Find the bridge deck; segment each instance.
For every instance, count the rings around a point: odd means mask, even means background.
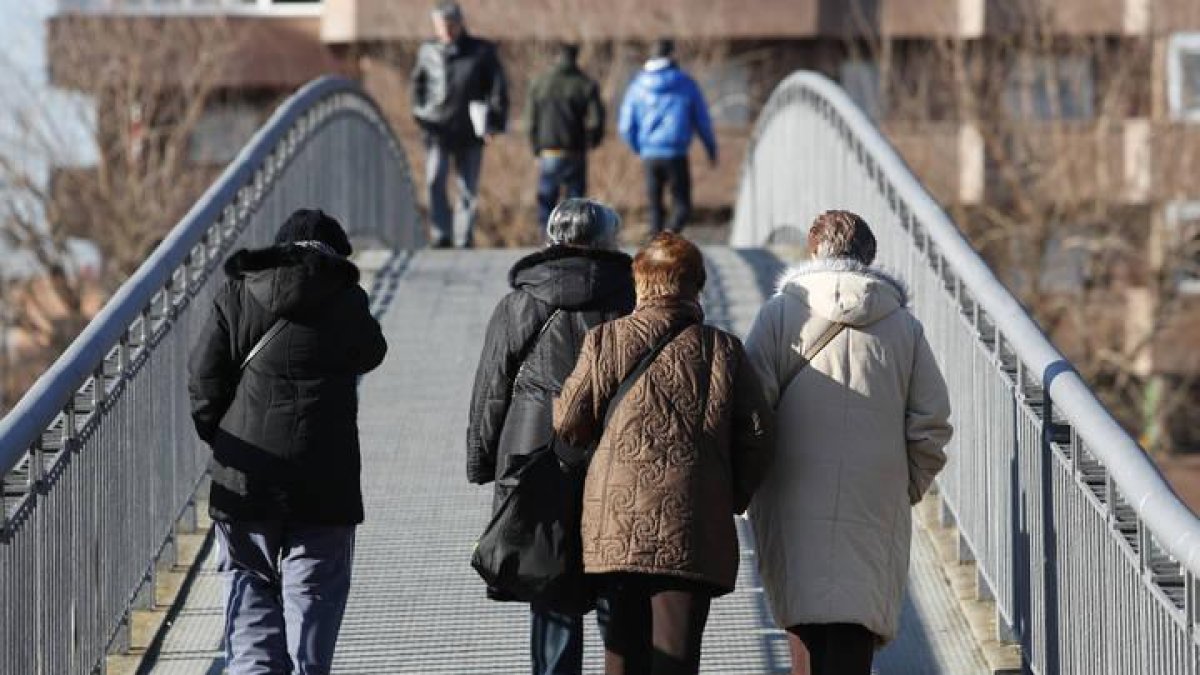
[[[367,519],[359,532],[352,593],[334,667],[338,673],[496,674],[528,672],[528,616],[524,605],[491,603],[483,597],[481,584],[467,563],[473,541],[487,520],[491,490],[467,485],[463,477],[463,433],[473,373],[490,309],[505,290],[506,272],[520,251],[462,252],[422,252],[410,260],[392,259],[375,277],[376,299],[391,347],[386,363],[363,381],[361,422]],[[917,535],[902,636],[879,655],[876,667],[883,674],[980,673],[987,671],[924,536]],[[716,602],[705,634],[703,673],[787,673],[786,643],[766,612],[754,567],[753,550],[745,538],[738,591]],[[153,650],[149,673],[207,675],[220,673],[221,588],[211,550],[198,570],[170,626]],[[706,305],[711,322],[744,333],[780,263],[767,253],[714,248],[707,251],[713,266]],[[601,650],[593,621],[589,621],[586,672],[600,672]]]

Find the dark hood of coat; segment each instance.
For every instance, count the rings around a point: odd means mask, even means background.
[[[225,263],[226,274],[233,279],[243,279],[248,292],[268,311],[276,315],[300,314],[319,306],[350,286],[359,283],[359,270],[349,260],[295,245],[286,244],[259,249],[243,249],[234,253]]]
[[[509,275],[510,284],[514,289],[523,290],[536,298],[557,308],[570,310],[584,307],[615,294],[633,295],[632,260],[628,255],[615,251],[555,245],[524,257],[514,265]]]

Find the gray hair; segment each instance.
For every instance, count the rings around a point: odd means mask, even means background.
[[[615,246],[617,233],[621,223],[620,216],[610,207],[600,202],[584,198],[570,198],[565,200],[554,209],[549,218],[546,229],[547,237],[552,244],[567,245],[602,248]]]

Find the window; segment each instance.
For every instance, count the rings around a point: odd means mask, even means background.
[[[1005,90],[1004,103],[1009,115],[1018,119],[1038,121],[1069,120],[1088,120],[1094,118],[1094,77],[1091,59],[1079,56],[1026,56],[1016,60],[1009,72]]]
[[[283,13],[310,14],[320,14],[322,0],[240,0],[246,4],[255,4],[260,12],[278,14]]]
[[[255,133],[263,117],[257,108],[246,103],[235,102],[215,104],[209,107],[193,129],[189,142],[189,159],[196,164],[224,164],[232,160]]]
[[[714,125],[747,127],[751,122],[751,114],[749,104],[749,73],[746,64],[734,60],[715,63],[705,71],[699,83],[705,95]]]
[[[320,14],[323,0],[59,0],[58,7],[60,11],[68,9],[85,9],[95,11],[147,13],[209,12],[216,13],[232,12],[238,13],[310,16]]]
[[[1083,228],[1067,228],[1068,232],[1062,235],[1054,236],[1047,242],[1042,254],[1042,263],[1040,273],[1040,290],[1044,292],[1070,294],[1081,293],[1089,277],[1090,258],[1085,246],[1067,243],[1072,239],[1072,230],[1079,232]]]
[[[880,92],[880,76],[878,64],[872,61],[861,59],[850,59],[843,62],[840,67],[839,78],[843,87],[852,100],[872,119],[879,119],[882,112]]]
[[[1169,270],[1173,270],[1178,290],[1181,294],[1200,295],[1200,201],[1187,201],[1168,204],[1165,211],[1166,243],[1165,259]]]
[[[1200,33],[1183,33],[1174,35],[1169,42],[1167,66],[1167,83],[1168,103],[1171,115],[1174,119],[1200,122]]]

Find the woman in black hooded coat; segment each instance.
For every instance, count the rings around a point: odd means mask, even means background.
[[[546,229],[552,245],[517,262],[508,276],[513,290],[498,303],[489,323],[474,385],[467,437],[467,478],[475,484],[485,484],[503,477],[514,463],[551,440],[553,402],[574,367],[588,329],[629,313],[635,303],[630,257],[614,249],[620,219],[610,208],[591,200],[575,198],[562,202],[551,215]],[[581,672],[583,622],[572,602],[564,605],[561,598],[549,598],[532,606],[531,655],[534,675]],[[585,461],[585,450],[559,446],[555,448],[569,461]],[[508,490],[497,483],[494,505],[501,505]],[[506,599],[491,588],[492,597]]]
[[[273,247],[235,252],[224,265],[228,279],[215,295],[212,315],[191,354],[189,390],[195,427],[201,439],[212,447],[210,509],[221,545],[220,567],[230,581],[226,615],[227,668],[229,673],[257,672],[265,664],[271,672],[328,673],[349,585],[355,526],[363,520],[357,416],[357,378],[380,364],[387,349],[380,327],[369,311],[367,295],[358,285],[358,268],[347,259],[351,246],[339,223],[320,211],[299,210],[282,225]]]

